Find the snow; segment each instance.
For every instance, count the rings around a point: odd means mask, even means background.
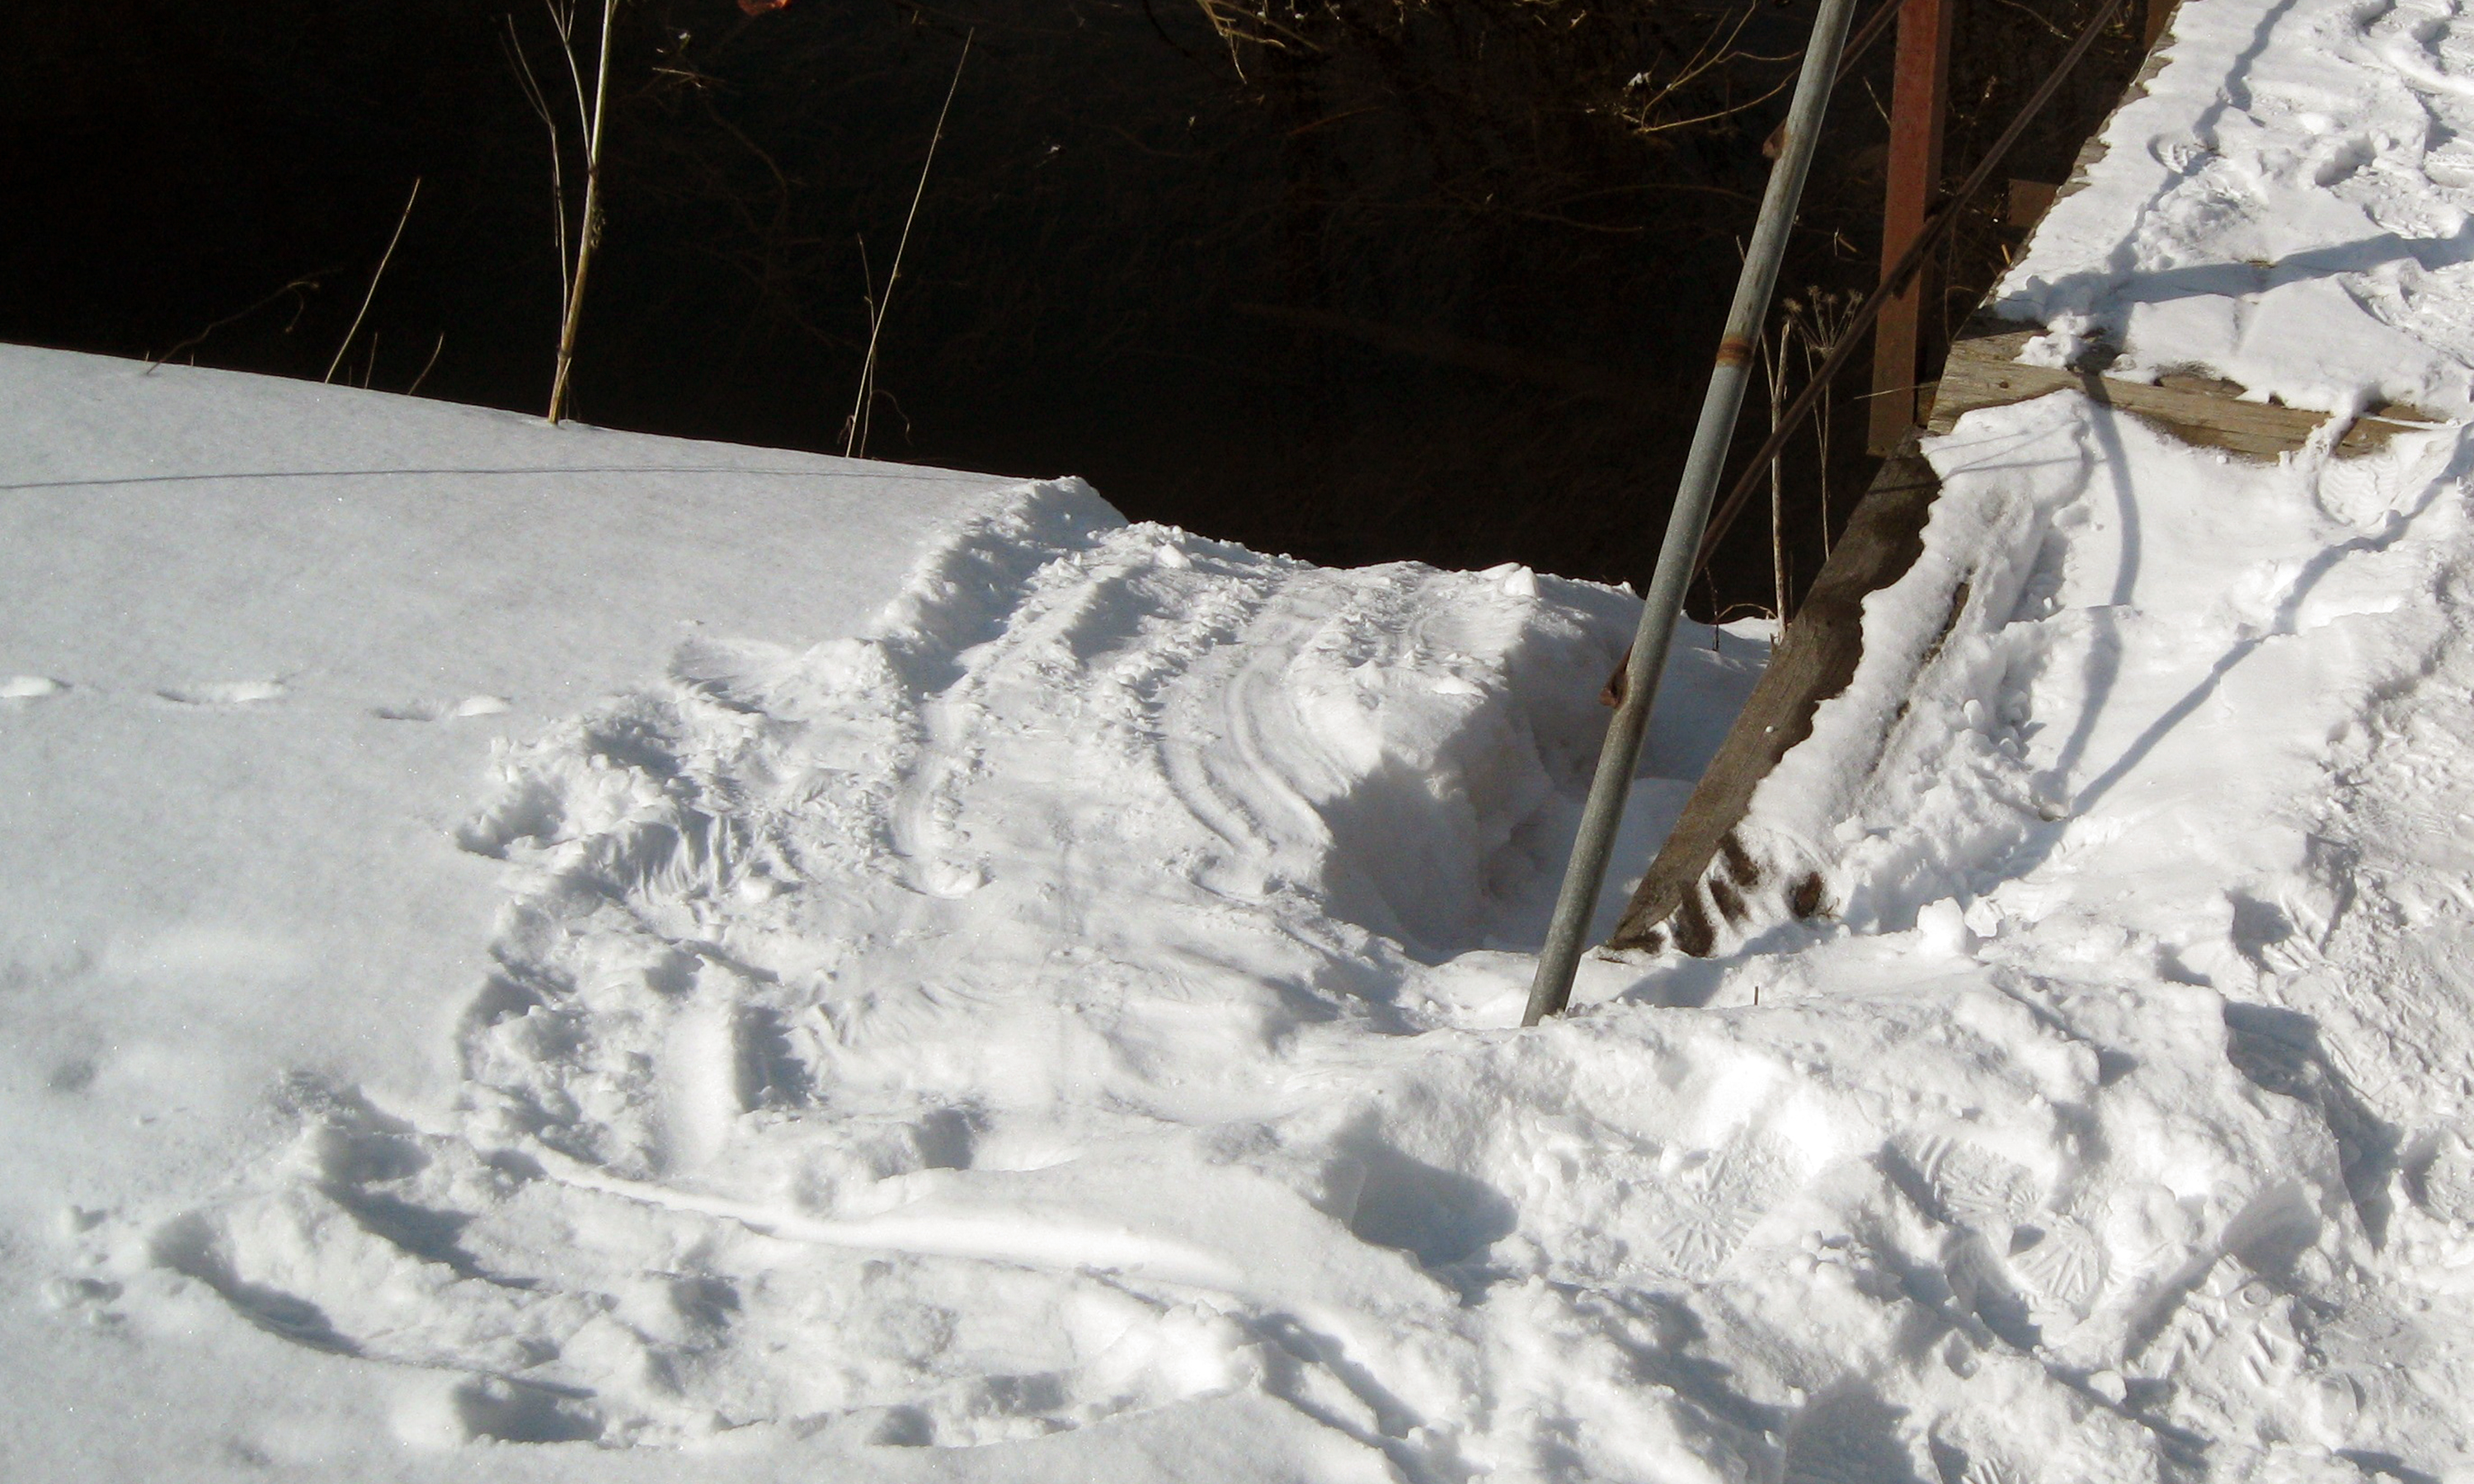
[[[2052,364],[2112,354],[2111,376],[2194,372],[2333,417],[2301,451],[2268,465],[2204,450],[2071,393],[1969,416],[1926,450],[1945,481],[1915,569],[1868,602],[1863,665],[1752,802],[1747,844],[1773,873],[1819,876],[1830,921],[1793,924],[1775,908],[1731,927],[1726,957],[1689,982],[1651,962],[1646,996],[1719,1009],[1994,992],[2086,1064],[2076,1085],[2048,1084],[2038,1115],[1978,1108],[1931,1129],[1941,1080],[1904,1063],[1859,1068],[1866,1089],[1917,1110],[1888,1121],[1877,1163],[1938,1230],[1929,1243],[1855,1233],[1856,1247],[1890,1262],[1909,1302],[1955,1303],[1973,1316],[1928,1331],[2034,1362],[2052,1411],[2038,1419],[1971,1374],[1841,1352],[1903,1416],[1892,1431],[1916,1470],[1979,1477],[2474,1477],[2474,1309],[2468,1309],[2468,1108],[2469,701],[2465,419],[2474,323],[2463,318],[2463,184],[2449,163],[2474,103],[2466,21],[2450,6],[2193,0],[2180,8],[2164,65],[2106,127],[2101,156],[2056,207],[1996,297],[2003,313],[2050,326],[2029,355]],[[2358,459],[2333,456],[2347,420],[2381,402],[2408,402],[2440,424]],[[2061,1441],[2122,1426],[2100,1467],[2054,1462]]]
[[[2165,61],[2001,290],[2057,359],[2110,347],[2124,376],[2196,370],[2338,419],[2277,463],[2231,459],[2070,393],[1970,416],[1927,450],[1945,481],[1914,570],[1868,602],[1863,665],[1754,799],[1744,837],[1772,882],[1817,878],[1824,917],[1758,905],[1706,958],[1590,959],[1571,1016],[1515,1028],[1633,600],[1528,570],[1326,569],[1121,518],[1091,490],[642,439],[350,392],[7,349],[0,756],[16,847],[0,866],[0,1470],[12,1477],[1794,1480],[2474,1479],[2474,529],[2465,505],[2474,322],[2456,308],[2474,64],[2447,6],[2186,0]],[[1617,860],[1642,867],[1758,672],[1760,642],[1686,627]],[[2439,425],[2339,460],[2342,421],[2378,401],[2409,401]]]
[[[1502,1197],[1388,1143],[1367,1098],[1437,1031],[1516,1020],[1525,947],[1540,931],[1633,599],[1524,570],[1330,572],[1120,517],[1088,490],[629,437],[365,394],[31,350],[7,350],[6,548],[14,554],[0,759],[20,841],[5,871],[5,1073],[6,1454],[12,1474],[462,1476],[480,1447],[497,1469],[558,1478],[654,1468],[687,1447],[718,1477],[862,1464],[872,1475],[1145,1474],[1218,1457],[1217,1476],[1386,1477],[1398,1460],[1456,1457],[1475,1387],[1536,1385],[1440,1269],[1500,1235]],[[1630,839],[1642,860],[1758,670],[1760,642],[1699,631],[1668,682],[1686,704],[1658,736]],[[1627,1445],[1688,1458],[1724,1446],[1652,1417]]]
[[[1997,297],[2002,313],[2045,323],[2055,331],[2044,363],[2058,364],[2093,341],[2122,352],[2110,373],[2139,380],[2195,367],[2239,383],[2252,398],[2350,413],[2383,400],[2461,419],[2474,395],[2465,349],[2474,343],[2474,144],[2461,132],[2474,108],[2474,25],[2444,0],[2191,0],[2176,11],[2163,69],[2107,125],[2104,156],[2084,187],[2059,199]]]

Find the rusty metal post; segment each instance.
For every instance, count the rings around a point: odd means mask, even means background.
[[[1953,7],[1951,0],[1908,0],[1900,11],[1886,175],[1881,264],[1885,275],[1922,233],[1940,181]],[[1931,275],[1926,272],[1883,309],[1875,329],[1875,360],[1867,448],[1880,457],[1894,452],[1917,421],[1921,310]]]

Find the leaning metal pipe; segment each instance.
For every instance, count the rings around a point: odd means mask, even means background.
[[[1855,0],[1822,0],[1790,106],[1781,156],[1772,169],[1631,652],[1625,694],[1609,726],[1522,1021],[1530,1026],[1565,1007],[1603,881],[1668,651],[1743,396],[1754,342],[1761,331],[1831,89]]]

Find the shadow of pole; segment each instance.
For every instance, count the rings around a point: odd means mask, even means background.
[[[2247,43],[2222,73],[2215,97],[2193,122],[2190,132],[2213,154],[2217,129],[2227,109],[2237,107],[2247,113],[2252,102],[2247,77],[2261,58],[2275,28],[2294,8],[2297,0],[2280,0],[2262,13]],[[2193,170],[2184,168],[2173,171],[2140,207],[2127,231],[2107,257],[2114,283],[2135,273],[2139,227],[2171,191],[2191,178]],[[2090,282],[2103,281],[2091,275]],[[2087,307],[2080,304],[2056,307]]]
[[[2216,661],[2206,676],[2171,706],[2158,716],[2104,773],[2095,778],[2073,801],[2072,813],[2082,813],[2099,801],[2218,689],[2224,678],[2269,638],[2291,635],[2301,607],[2311,590],[2348,557],[2385,551],[2405,536],[2413,522],[2436,503],[2447,477],[2434,480],[2410,511],[2389,513],[2380,534],[2356,538],[2322,550],[2308,562],[2281,604],[2271,628],[2239,641]]]
[[[2104,630],[2114,630],[2119,613],[2134,600],[2143,552],[2142,529],[2131,487],[2129,457],[2121,436],[2118,412],[2114,411],[2100,374],[2081,372],[2082,390],[2096,408],[2087,420],[2105,475],[2114,490],[2119,529],[2116,566],[2109,601],[2098,621]],[[2084,753],[2102,715],[2121,670],[2121,645],[2108,634],[2092,633],[2083,677],[2083,698],[2074,729],[2045,774],[2056,792]]]

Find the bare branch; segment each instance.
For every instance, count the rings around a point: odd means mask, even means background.
[[[294,324],[298,322],[302,308],[305,303],[305,294],[319,287],[319,280],[337,270],[330,269],[294,278],[264,298],[240,310],[213,322],[197,333],[176,344],[160,355],[148,358],[146,375],[174,357],[202,344],[217,330],[255,314],[259,310],[287,296],[295,296]]]

